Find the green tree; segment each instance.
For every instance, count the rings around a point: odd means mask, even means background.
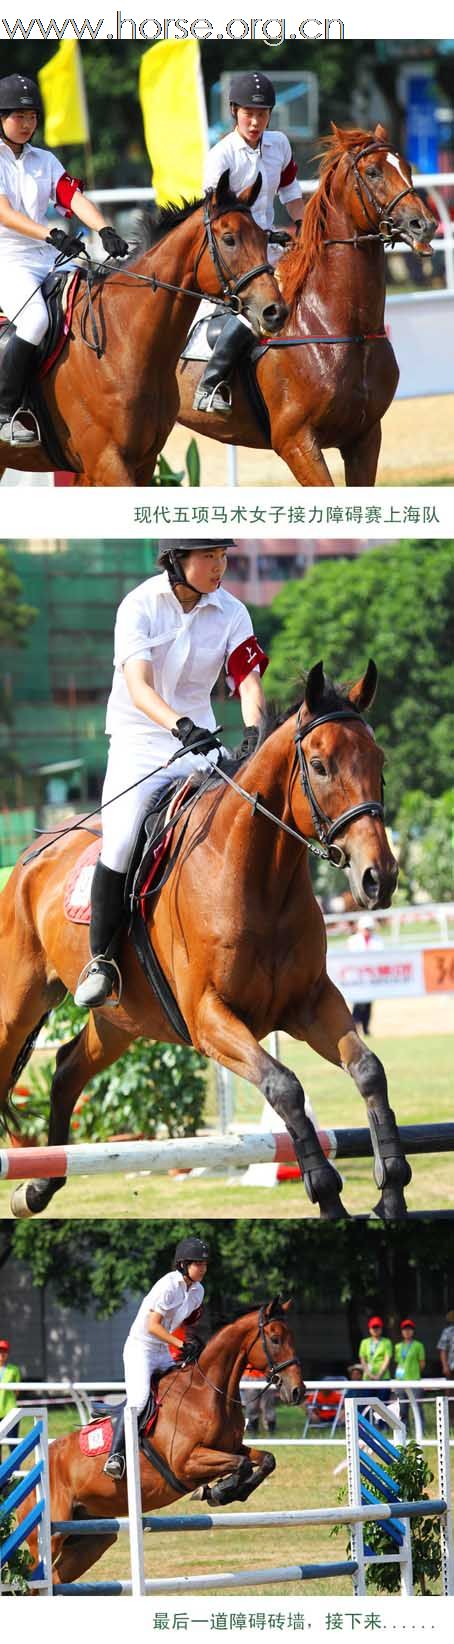
[[[37,615],[37,611],[23,600],[21,583],[13,569],[5,546],[0,543],[0,660],[2,646],[18,648],[25,647],[27,631]],[[4,801],[10,798],[10,780],[20,769],[20,764],[16,754],[10,745],[10,737],[13,720],[13,709],[7,677],[2,676],[0,663],[0,773]]]
[[[454,610],[454,543],[441,541],[406,541],[374,549],[352,561],[341,560],[314,565],[300,583],[288,584],[273,603],[273,616],[278,620],[271,639],[271,664],[266,677],[267,692],[281,702],[288,701],[293,679],[293,696],[302,696],[301,677],[303,670],[322,657],[327,671],[338,680],[354,679],[363,672],[369,656],[375,657],[379,670],[378,694],[369,716],[387,757],[386,794],[388,816],[393,819],[406,789],[421,789],[426,795],[437,797],[446,789],[448,748],[452,743],[453,662],[452,657],[452,614]]]

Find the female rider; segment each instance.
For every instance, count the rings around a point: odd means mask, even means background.
[[[0,441],[26,446],[39,444],[37,433],[26,426],[17,414],[22,405],[25,388],[34,368],[37,349],[47,331],[48,313],[40,288],[61,253],[68,259],[78,255],[80,248],[73,233],[43,222],[49,203],[57,204],[69,218],[73,213],[87,228],[98,231],[106,254],[123,258],[128,252],[128,245],[105,220],[95,205],[83,196],[81,180],[68,174],[61,163],[50,151],[31,146],[42,110],[39,89],[34,81],[17,73],[0,79],[0,307],[15,327],[8,326],[0,352]]]
[[[148,1402],[151,1376],[174,1366],[174,1360],[170,1348],[178,1349],[182,1359],[189,1364],[197,1355],[197,1348],[192,1342],[187,1348],[180,1335],[174,1334],[184,1321],[194,1323],[200,1315],[204,1298],[203,1284],[209,1257],[209,1250],[204,1241],[195,1236],[189,1236],[180,1241],[175,1252],[173,1270],[158,1279],[144,1298],[131,1327],[124,1349],[124,1361],[127,1403],[135,1407],[139,1414]],[[114,1428],[110,1454],[103,1471],[117,1479],[123,1477],[125,1470],[123,1443],[124,1411],[123,1406]]]
[[[207,770],[204,756],[213,750],[217,760],[220,748],[210,696],[223,665],[231,692],[239,695],[243,719],[250,736],[244,755],[255,747],[265,703],[260,679],[268,660],[253,634],[251,619],[244,605],[220,586],[226,569],[226,548],[235,545],[217,540],[204,539],[178,544],[163,542],[158,560],[163,569],[128,594],[119,607],[115,626],[114,677],[107,710],[106,731],[111,741],[103,793],[103,844],[92,881],[90,937],[91,960],[79,979],[74,999],[79,1006],[94,1008],[105,1002],[122,983],[117,962],[122,923],[126,872],[140,822],[169,782],[177,776],[186,777],[196,770]],[[185,752],[167,775],[165,767],[176,751],[174,739]]]
[[[272,231],[276,193],[294,222],[300,222],[303,214],[302,192],[289,140],[282,131],[267,130],[276,99],[274,88],[268,77],[259,70],[235,74],[230,86],[230,107],[235,129],[213,147],[208,157],[204,180],[205,189],[215,188],[223,172],[228,169],[231,188],[237,193],[252,185],[260,172],[262,179],[261,189],[252,210],[253,217],[262,228]],[[232,315],[223,327],[206,368],[198,384],[194,398],[194,408],[200,411],[227,416],[231,413],[231,398],[229,380],[236,363],[251,346],[251,329],[248,321],[237,315]]]

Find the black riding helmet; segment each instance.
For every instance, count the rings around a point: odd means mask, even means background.
[[[190,1263],[194,1261],[200,1262],[209,1260],[209,1250],[204,1240],[192,1235],[181,1240],[176,1247],[174,1258],[174,1268],[184,1273]]]
[[[42,115],[42,102],[38,86],[34,80],[19,74],[13,74],[0,79],[0,117],[15,112],[26,110],[33,110],[40,119]]]
[[[179,583],[191,588],[192,586],[187,580],[184,569],[184,559],[194,551],[201,552],[219,549],[226,551],[235,547],[235,543],[229,539],[190,539],[187,543],[182,545],[173,541],[162,542],[158,552],[158,565],[167,571],[172,588]]]
[[[267,75],[260,71],[250,71],[236,74],[231,81],[229,93],[230,107],[273,109],[276,101],[276,96],[274,88]]]

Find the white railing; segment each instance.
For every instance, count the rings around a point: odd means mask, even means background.
[[[408,1399],[413,1416],[416,1440],[421,1445],[429,1447],[436,1441],[424,1435],[420,1406],[433,1401],[434,1397],[442,1393],[454,1398],[454,1381],[441,1377],[424,1377],[417,1381],[403,1382],[393,1376],[383,1384],[372,1381],[351,1382],[342,1377],[320,1377],[316,1379],[305,1379],[305,1386],[308,1393],[339,1391],[341,1396],[339,1405],[333,1415],[333,1436],[320,1438],[314,1437],[277,1437],[268,1434],[264,1440],[254,1438],[254,1444],[263,1444],[272,1449],[278,1446],[296,1446],[332,1443],[344,1447],[344,1438],[333,1438],[342,1416],[345,1398],[352,1388],[372,1397],[377,1394],[377,1387],[382,1385],[393,1394],[393,1401]],[[14,1394],[47,1396],[47,1402],[68,1402],[75,1406],[81,1426],[94,1419],[91,1409],[92,1399],[112,1395],[120,1400],[125,1397],[125,1382],[120,1380],[30,1380],[14,1383]],[[258,1376],[256,1380],[245,1378],[240,1384],[240,1391],[250,1391],[254,1388],[263,1389],[268,1385],[265,1379]],[[36,1410],[35,1402],[28,1396],[19,1407],[21,1420]],[[449,1445],[454,1448],[454,1436]]]
[[[415,188],[429,189],[440,218],[441,232],[432,242],[433,251],[442,251],[444,257],[446,287],[449,291],[454,289],[454,225],[443,196],[443,190],[454,186],[454,171],[444,173],[417,173],[413,179]],[[151,185],[147,187],[122,187],[94,189],[87,191],[90,198],[100,206],[131,206],[152,203],[155,198],[155,191]],[[301,180],[301,188],[304,195],[314,194],[318,185],[316,181]],[[395,246],[386,248],[389,254],[397,251],[407,255],[409,250],[405,242],[398,242]]]

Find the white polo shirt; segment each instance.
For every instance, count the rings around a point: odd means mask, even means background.
[[[149,1348],[151,1341],[162,1350],[166,1363],[169,1353],[168,1345],[151,1336],[146,1326],[150,1312],[158,1312],[164,1327],[170,1334],[204,1302],[204,1288],[200,1282],[191,1283],[187,1288],[183,1275],[178,1271],[172,1271],[158,1280],[144,1298],[130,1329],[126,1343],[139,1342]]]
[[[134,704],[128,690],[123,670],[125,663],[133,656],[151,662],[154,690],[181,716],[188,716],[199,725],[213,730],[216,722],[211,705],[211,692],[224,665],[230,689],[235,685],[228,671],[229,658],[239,645],[253,636],[250,614],[242,603],[223,588],[202,596],[192,611],[185,613],[170,585],[168,574],[164,572],[150,578],[128,594],[119,606],[115,627],[113,684],[107,707],[106,733],[114,738],[117,746],[120,736],[126,749],[130,743],[147,737],[150,748],[150,769],[169,758],[177,746],[171,732],[156,724]]]
[[[253,219],[265,230],[272,229],[274,218],[274,201],[277,193],[283,204],[302,197],[301,187],[297,177],[286,183],[283,179],[288,168],[292,169],[292,152],[290,143],[284,132],[266,129],[256,149],[251,147],[235,128],[216,144],[208,155],[204,177],[204,189],[214,188],[225,170],[229,168],[231,189],[238,194],[255,182],[260,171],[262,178],[262,187],[252,210]]]
[[[0,138],[0,194],[4,195],[13,209],[24,213],[36,223],[43,223],[50,203],[56,203],[56,188],[65,168],[53,154],[26,143],[20,155],[16,156],[5,142]],[[35,267],[42,262],[43,276],[53,267],[58,252],[56,248],[32,238],[28,238],[0,224],[0,260],[9,262],[18,261],[25,267],[29,261]]]

